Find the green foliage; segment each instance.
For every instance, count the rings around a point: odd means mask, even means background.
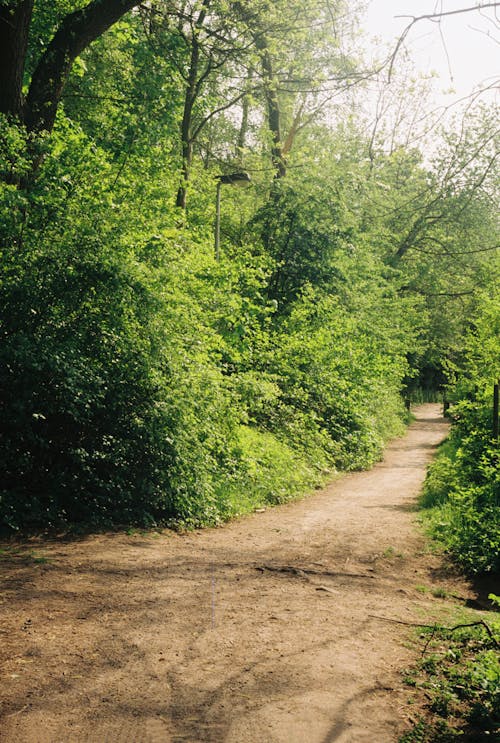
[[[403,416],[401,400],[398,395],[402,371],[405,367],[404,357],[398,355],[397,344],[384,337],[377,339],[374,326],[370,335],[364,330],[362,319],[349,314],[335,297],[322,297],[309,288],[295,306],[291,314],[280,327],[279,341],[272,352],[272,363],[281,380],[282,392],[273,423],[287,432],[301,446],[322,438],[328,454],[338,468],[353,469],[368,466],[378,458],[385,440],[399,431]],[[377,413],[381,398],[385,403],[383,418]]]
[[[1,354],[2,486],[0,512],[8,529],[59,527],[70,524],[109,525],[118,523],[147,524],[176,521],[191,525],[212,523],[263,504],[282,502],[318,484],[328,469],[366,467],[379,457],[386,438],[400,431],[404,416],[399,393],[412,326],[404,317],[411,305],[397,297],[387,278],[375,276],[368,255],[337,259],[337,273],[346,275],[341,293],[331,281],[311,276],[298,293],[290,295],[288,316],[280,319],[268,291],[275,259],[249,244],[216,264],[204,237],[203,198],[191,217],[191,234],[174,226],[157,186],[158,171],[151,170],[147,181],[132,194],[104,150],[96,147],[76,124],[61,114],[41,170],[29,193],[3,183],[5,214],[2,236],[2,347]],[[22,169],[23,130],[10,128],[3,151],[18,170]]]
[[[498,443],[491,441],[491,410],[486,406],[465,402],[454,408],[455,425],[448,448],[452,457],[442,453],[430,467],[421,502],[422,507],[432,509],[427,520],[433,534],[446,548],[457,562],[470,573],[500,571],[500,482],[498,462]]]
[[[87,149],[85,160],[74,159],[86,145],[83,135],[66,127],[64,142],[54,142],[58,157],[48,159],[28,202],[21,204],[24,214],[4,225],[1,321],[2,481],[0,508],[4,522],[11,529],[57,526],[67,524],[153,523],[157,519],[192,516],[194,509],[200,522],[212,519],[211,495],[214,472],[223,470],[236,419],[221,373],[208,365],[212,334],[189,308],[190,302],[169,278],[176,248],[165,241],[155,246],[158,253],[152,260],[140,260],[128,244],[137,215],[129,212],[129,234],[120,231],[120,218],[108,213],[110,195],[105,188],[108,166],[105,160]],[[170,298],[162,287],[169,283],[174,287]],[[102,188],[94,188],[99,173]],[[92,170],[92,189],[86,186]]]
[[[426,653],[418,668],[410,673],[411,685],[418,694],[424,691],[428,701],[425,719],[419,720],[412,729],[400,738],[400,743],[440,743],[462,739],[471,740],[495,740],[500,731],[500,662],[497,650],[500,637],[500,623],[496,620],[488,620],[491,634],[487,633],[485,626],[478,622],[476,626],[458,626],[453,631],[437,628],[426,630],[423,636],[426,640]]]
[[[499,305],[492,285],[491,294],[484,291],[480,298],[482,310],[466,338],[466,351],[460,372],[454,368],[455,384],[448,390],[452,397],[468,397],[452,407],[452,431],[447,448],[430,468],[424,489],[422,506],[432,509],[429,520],[432,532],[444,545],[456,561],[471,573],[500,572],[500,492],[499,441],[493,439],[493,384],[498,366],[498,345],[497,330]]]
[[[442,393],[438,391],[435,386],[431,387],[414,387],[411,384],[408,393],[409,398],[412,404],[435,403],[442,402]]]
[[[335,283],[345,281],[336,264],[335,253],[349,246],[350,232],[339,227],[339,208],[333,193],[328,193],[324,183],[304,179],[300,185],[300,191],[286,184],[276,183],[273,187],[270,200],[260,209],[254,219],[254,226],[259,228],[265,248],[274,261],[267,292],[269,299],[277,302],[279,313],[286,313],[293,302],[309,284],[317,288],[333,287]]]
[[[209,15],[195,6],[142,4],[84,49],[68,76],[53,133],[32,135],[3,116],[0,121],[0,427],[0,516],[8,530],[164,522],[202,525],[294,497],[319,483],[329,471],[367,467],[380,458],[386,439],[401,432],[408,418],[400,393],[422,388],[430,395],[442,381],[443,358],[469,396],[488,387],[477,370],[497,369],[494,334],[498,306],[487,288],[493,262],[467,253],[465,243],[493,245],[491,141],[477,150],[495,117],[483,113],[460,142],[448,142],[436,169],[429,169],[416,149],[378,150],[348,115],[336,129],[321,125],[315,112],[323,106],[323,84],[352,88],[356,62],[335,34],[349,36],[349,15],[320,1],[308,5],[284,3],[242,8],[238,17],[216,2]],[[496,506],[495,454],[470,410],[463,409],[462,438],[452,459],[429,479],[429,499],[448,507],[455,496],[465,507],[470,546],[480,543],[481,517]],[[51,4],[35,2],[26,63],[25,91],[37,63],[62,20],[87,0],[59,0]],[[252,186],[243,193],[227,186],[222,190],[221,261],[214,260],[215,176],[230,172],[236,165],[252,172]],[[189,158],[188,210],[174,209],[175,195],[186,173]],[[445,297],[451,291],[467,297],[472,279],[481,287],[478,298],[463,300],[463,310]],[[275,178],[277,149],[286,150],[286,178]],[[180,142],[180,125],[189,102],[191,120]],[[278,103],[280,122],[270,123],[268,103]],[[465,323],[472,327],[466,342],[467,370],[461,350]],[[488,551],[493,552],[496,536],[492,526]]]
[[[422,508],[431,508],[444,504],[447,500],[449,495],[457,485],[457,476],[453,459],[445,452],[450,448],[449,443],[448,446],[442,445],[436,459],[430,466],[428,470],[422,494],[420,498],[420,504]]]
[[[228,472],[226,479],[219,486],[217,496],[221,518],[229,518],[253,511],[257,508],[281,504],[298,497],[322,482],[322,478],[318,468],[307,462],[303,456],[270,433],[261,431],[253,427],[241,426],[238,433],[239,444],[233,470]]]

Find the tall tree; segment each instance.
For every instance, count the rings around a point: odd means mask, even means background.
[[[307,5],[296,2],[278,2],[271,5],[260,5],[237,0],[234,5],[236,12],[246,26],[253,40],[255,49],[255,66],[260,76],[260,88],[265,110],[265,117],[270,137],[270,154],[277,180],[287,174],[287,161],[299,131],[318,118],[327,108],[329,102],[344,89],[366,78],[367,72],[360,72],[358,61],[351,52],[343,48],[351,34],[351,23],[356,14],[356,4],[348,5],[342,0],[333,4],[324,0],[315,0]]]
[[[139,0],[93,0],[85,6],[65,16],[56,31],[52,39],[38,61],[30,80],[27,94],[24,99],[22,92],[29,32],[33,14],[34,0],[5,0],[0,5],[0,112],[20,119],[31,132],[52,131],[58,106],[73,63],[80,53],[128,11],[139,4]]]

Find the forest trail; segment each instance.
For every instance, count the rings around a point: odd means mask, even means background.
[[[73,541],[29,542],[3,556],[0,634],[1,714],[0,741],[11,743],[388,743],[395,741],[408,724],[407,700],[413,692],[402,683],[401,670],[414,661],[418,650],[407,641],[412,629],[383,618],[411,622],[444,621],[457,599],[435,598],[432,594],[469,596],[467,586],[443,571],[440,557],[428,553],[415,521],[414,505],[430,458],[449,428],[436,405],[422,405],[405,437],[390,443],[384,460],[371,471],[347,474],[307,499],[241,519],[219,528],[184,534],[105,534]]]

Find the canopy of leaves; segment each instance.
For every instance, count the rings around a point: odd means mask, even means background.
[[[63,91],[53,132],[34,133],[11,117],[2,117],[0,132],[0,247],[2,259],[0,314],[0,518],[8,530],[142,523],[209,524],[263,504],[281,502],[317,484],[329,471],[370,466],[407,418],[402,397],[428,377],[436,388],[450,368],[482,389],[499,369],[493,329],[498,326],[498,303],[491,295],[496,237],[494,194],[496,158],[492,111],[477,110],[456,139],[448,135],[434,164],[413,148],[377,149],[355,118],[355,107],[340,121],[330,116],[328,85],[335,95],[360,81],[356,57],[343,51],[353,17],[349,7],[317,1],[306,8],[296,3],[144,3],[85,48],[74,63]],[[34,68],[66,14],[87,4],[85,2],[35,3],[25,70],[25,90]],[[236,167],[249,171],[252,185],[244,191],[222,185],[220,261],[213,249],[216,177]],[[186,210],[177,208],[179,189],[184,189]]]

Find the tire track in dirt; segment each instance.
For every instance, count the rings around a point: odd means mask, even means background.
[[[305,500],[257,514],[219,528],[182,535],[165,532],[160,535],[99,535],[73,541],[32,542],[19,546],[42,553],[47,562],[34,564],[29,558],[5,560],[0,609],[1,740],[10,743],[187,742],[191,743],[383,743],[396,740],[405,725],[407,691],[401,683],[400,670],[414,659],[404,627],[376,619],[380,616],[415,622],[447,611],[447,602],[418,591],[420,585],[453,587],[453,593],[467,593],[467,587],[440,573],[440,558],[426,553],[415,523],[414,505],[431,455],[448,431],[436,405],[421,406],[406,436],[391,443],[382,462],[369,472],[348,474]]]

